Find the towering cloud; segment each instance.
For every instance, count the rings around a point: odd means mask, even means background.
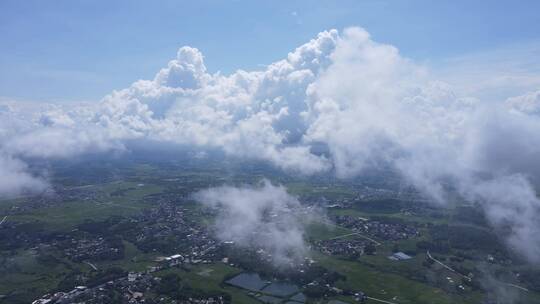
[[[209,148],[218,148],[235,157],[247,157],[267,161],[285,170],[307,174],[324,172],[346,178],[360,174],[364,168],[382,163],[398,170],[404,179],[438,203],[448,203],[447,189],[453,188],[465,199],[473,201],[482,206],[494,226],[509,228],[509,243],[534,262],[540,262],[540,225],[533,220],[540,215],[540,204],[533,187],[540,177],[537,161],[540,155],[540,119],[538,115],[538,92],[528,92],[506,101],[487,101],[461,95],[449,84],[432,79],[427,68],[403,57],[395,47],[373,41],[364,29],[350,28],[340,33],[335,30],[326,31],[263,70],[249,72],[240,70],[230,75],[212,74],[205,68],[203,56],[199,50],[189,47],[180,48],[176,57],[151,80],[139,80],[126,89],[113,92],[96,105],[66,107],[41,105],[35,108],[10,104],[0,108],[0,142],[4,163],[20,163],[9,167],[4,164],[2,169],[29,177],[12,189],[32,188],[32,177],[18,160],[22,157],[69,157],[92,150],[102,151],[122,150],[124,140],[150,139]],[[323,155],[311,153],[315,144],[325,146],[328,152]]]

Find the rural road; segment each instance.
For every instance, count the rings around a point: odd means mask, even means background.
[[[447,265],[432,257],[428,249],[427,254],[428,258],[429,258],[442,266],[447,269],[461,276],[469,281],[471,281],[471,278],[460,273],[456,271]],[[501,283],[504,285],[522,290],[523,291],[528,292],[530,291],[526,288],[515,284],[510,283],[500,282]]]
[[[355,232],[351,233],[334,237],[330,239],[333,240],[343,238],[348,236],[357,235],[370,241],[374,243],[378,246],[379,245],[381,245],[381,243],[358,232]]]

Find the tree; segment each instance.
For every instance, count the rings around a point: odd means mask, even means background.
[[[367,255],[374,255],[376,251],[376,247],[374,245],[370,244],[369,244],[365,246],[364,251]]]

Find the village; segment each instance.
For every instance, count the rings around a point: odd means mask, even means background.
[[[201,264],[224,263],[232,266],[236,263],[243,264],[236,259],[225,256],[234,247],[234,242],[215,240],[211,231],[193,221],[193,213],[207,212],[184,207],[169,201],[162,200],[156,206],[129,218],[117,218],[102,222],[86,222],[68,236],[53,240],[52,245],[63,249],[65,257],[77,262],[83,262],[95,267],[92,262],[119,259],[123,254],[123,244],[106,236],[113,231],[145,252],[170,252],[170,256],[157,256],[153,265],[143,272],[129,272],[103,283],[91,285],[76,285],[69,291],[61,291],[46,295],[34,301],[33,304],[58,303],[68,303],[84,301],[88,303],[107,303],[114,296],[120,296],[123,303],[224,303],[228,301],[223,297],[193,297],[177,301],[167,296],[155,297],[153,290],[161,284],[161,277],[154,274],[170,268],[191,266]],[[386,224],[348,217],[337,217],[336,224],[374,237],[394,240],[417,235],[417,231],[413,228],[397,224]],[[313,245],[324,253],[332,255],[351,255],[374,254],[376,250],[370,251],[372,242],[367,239],[356,239],[338,238],[318,242]],[[345,294],[357,295],[358,302],[363,301],[363,293],[359,291],[344,291],[332,285],[333,278],[329,281],[325,277],[332,274],[326,273],[319,279],[307,281],[301,288],[311,296],[327,296]],[[250,249],[261,263],[271,263],[271,257],[262,248]],[[307,257],[305,262],[298,265],[301,273],[316,263]],[[272,295],[254,293],[250,295],[256,297],[263,302],[268,301],[272,302]],[[165,244],[155,241],[169,238],[173,237],[178,241]]]

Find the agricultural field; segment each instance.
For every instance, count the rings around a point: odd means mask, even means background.
[[[538,284],[515,276],[518,272],[526,278],[534,277],[538,270],[527,268],[521,260],[506,249],[481,216],[475,215],[473,206],[459,204],[445,209],[431,208],[429,204],[385,196],[365,199],[355,185],[363,181],[336,183],[326,186],[318,179],[293,179],[277,174],[266,174],[273,183],[283,185],[289,194],[301,203],[296,209],[316,210],[317,216],[296,218],[302,229],[302,237],[308,249],[304,256],[310,263],[302,266],[302,273],[269,268],[249,248],[240,250],[223,246],[215,238],[216,213],[195,201],[192,194],[212,186],[255,184],[263,179],[257,168],[233,176],[214,166],[200,171],[185,168],[165,169],[158,165],[141,164],[122,169],[114,175],[75,185],[61,183],[71,179],[58,173],[56,191],[37,197],[24,197],[0,202],[0,209],[5,219],[0,227],[3,242],[0,248],[0,303],[27,303],[51,292],[68,291],[78,285],[99,286],[107,281],[121,280],[129,273],[147,274],[165,280],[177,280],[187,294],[227,296],[233,303],[260,303],[274,298],[263,291],[253,292],[227,284],[227,280],[241,273],[259,273],[268,280],[283,280],[293,283],[306,293],[308,303],[324,303],[330,301],[355,302],[354,294],[360,292],[368,296],[361,301],[376,303],[375,299],[398,303],[483,303],[500,288],[513,294],[519,303],[540,303]],[[184,262],[164,264],[164,258],[180,252]],[[150,283],[148,296],[157,296],[163,289],[159,283]],[[403,253],[407,260],[390,259],[397,252]],[[319,276],[326,285],[313,286]],[[488,278],[492,281],[491,287],[481,283]],[[169,297],[179,296],[169,292]],[[199,255],[189,256],[198,251]]]

